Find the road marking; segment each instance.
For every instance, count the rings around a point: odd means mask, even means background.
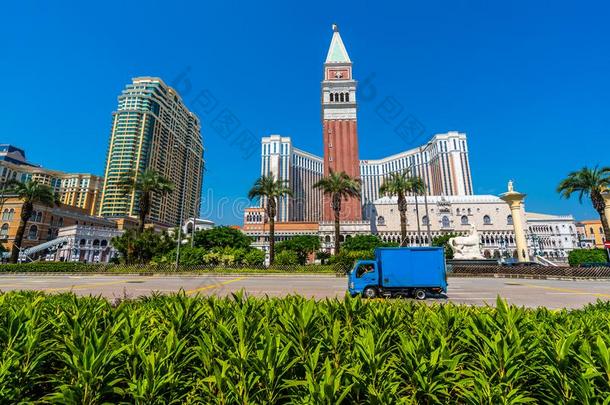
[[[101,286],[113,285],[125,283],[125,280],[119,280],[121,281],[116,281],[102,282],[86,284],[77,285],[73,285],[66,287],[44,288],[43,287],[43,291],[49,292],[65,290],[73,290],[82,289],[93,288]]]
[[[565,288],[545,286],[538,285],[525,283],[524,286],[535,288],[539,288],[553,291],[557,291],[565,293],[580,294],[585,294],[599,297],[610,298],[610,294],[598,293],[589,292],[581,290]]]
[[[206,290],[216,288],[235,282],[248,278],[244,276],[245,277],[240,277],[222,282],[217,284],[209,285],[193,289],[185,291],[186,294],[189,295],[200,292]]]

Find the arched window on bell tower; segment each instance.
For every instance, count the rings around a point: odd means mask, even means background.
[[[343,102],[344,102],[344,93],[340,93],[340,101]]]
[[[334,93],[330,93],[330,102],[334,102]]]
[[[345,101],[348,102],[349,102],[349,93],[348,91],[345,95]]]

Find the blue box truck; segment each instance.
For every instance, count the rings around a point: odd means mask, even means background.
[[[442,292],[446,293],[447,287],[444,248],[440,247],[402,247],[398,248],[376,248],[374,260],[358,260],[348,275],[348,291],[352,296],[361,295],[368,298],[396,296],[413,297],[421,300],[431,293],[437,294]]]

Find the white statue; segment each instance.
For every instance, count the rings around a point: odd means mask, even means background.
[[[508,182],[508,192],[513,192],[514,190],[513,186],[513,182],[514,181],[510,180]]]
[[[479,236],[476,227],[472,223],[469,234],[466,236],[460,236],[449,239],[449,243],[454,253],[454,259],[464,259],[468,260],[475,259],[484,259],[481,253],[479,245]]]

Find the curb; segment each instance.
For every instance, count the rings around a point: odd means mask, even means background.
[[[610,281],[610,277],[576,277],[576,276],[534,275],[522,274],[524,275],[504,274],[491,273],[477,274],[460,274],[448,273],[446,277],[465,278],[497,278],[520,279],[550,280],[571,281]]]
[[[166,273],[144,272],[140,273],[134,272],[127,272],[123,273],[113,272],[73,272],[69,273],[57,272],[0,272],[0,277],[5,276],[56,276],[60,277],[71,276],[131,276],[154,277],[188,277],[211,276],[223,276],[227,277],[232,276],[267,277],[271,276],[284,277],[317,277],[340,278],[345,277],[345,275],[333,273],[307,273],[297,272],[293,273],[287,272],[254,273],[244,272],[205,272],[200,273],[186,272]]]

